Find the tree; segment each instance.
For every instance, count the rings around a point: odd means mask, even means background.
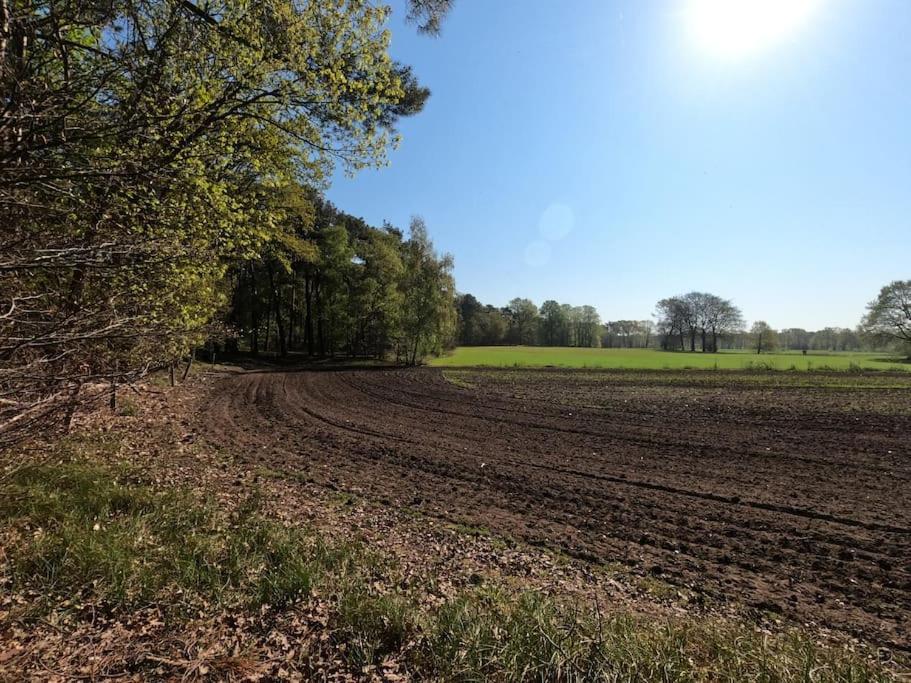
[[[867,307],[867,313],[863,319],[862,326],[866,333],[875,338],[897,340],[906,346],[911,358],[911,280],[896,280],[883,287],[876,299],[870,302]]]
[[[770,351],[775,349],[777,345],[777,336],[774,330],[764,321],[756,321],[752,326],[750,331],[752,346],[759,355],[764,351]]]
[[[428,235],[424,219],[415,216],[411,221],[409,241],[404,244],[402,263],[404,268],[403,278],[400,286],[403,300],[401,354],[409,364],[414,365],[426,355],[432,353],[440,353],[451,340],[455,332],[457,316],[455,306],[455,288],[451,272],[453,263],[450,255],[437,256]]]
[[[0,36],[0,204],[3,215],[0,236],[4,248],[0,279],[0,444],[25,427],[50,426],[102,383],[132,381],[153,367],[172,362],[203,341],[227,298],[222,282],[229,267],[269,252],[277,259],[288,224],[288,207],[274,200],[276,192],[295,183],[320,184],[337,163],[349,171],[385,163],[387,152],[397,141],[396,120],[419,111],[428,97],[407,66],[395,63],[389,55],[388,10],[365,0],[332,3],[268,0],[258,3],[197,4],[191,0],[116,0],[106,3],[60,3],[40,0],[28,3],[3,3]],[[269,260],[247,274],[253,286],[268,290],[272,302],[262,321],[288,322],[276,316],[294,292],[279,260]],[[437,26],[446,3],[429,3],[424,11],[417,0],[411,5],[430,30]]]
[[[732,302],[710,293],[691,292],[684,295],[663,299],[656,305],[656,315],[658,319],[658,331],[662,338],[661,347],[667,351],[679,341],[679,350],[685,350],[685,337],[689,337],[690,352],[695,352],[697,335],[700,341],[701,352],[714,352],[718,350],[718,338],[738,330],[743,324],[741,312]]]
[[[683,303],[682,313],[683,315],[683,321],[689,334],[690,346],[690,351],[695,353],[696,347],[696,341],[697,333],[702,329],[702,345],[703,351],[705,346],[705,320],[707,301],[708,295],[700,292],[691,292],[680,297]]]
[[[704,300],[703,351],[718,352],[718,338],[742,328],[744,322],[741,311],[729,301],[708,293]],[[705,331],[706,327],[711,335],[711,348],[706,347]]]
[[[658,320],[658,328],[662,338],[661,343],[662,349],[669,350],[674,346],[679,346],[679,350],[684,351],[684,334],[689,316],[686,302],[679,296],[660,300],[656,306],[656,316]]]
[[[810,347],[813,334],[802,328],[789,328],[779,332],[779,341],[783,347],[792,350],[799,350],[806,354]]]
[[[600,346],[600,337],[598,333],[601,323],[601,319],[595,308],[589,305],[585,305],[574,310],[575,332],[576,346],[589,348]]]
[[[565,328],[568,323],[565,312],[559,303],[554,300],[547,300],[541,305],[540,312],[542,318],[541,325],[541,341],[544,346],[558,346],[566,336]]]
[[[434,34],[439,33],[442,20],[450,10],[454,0],[409,0],[409,11],[407,19],[417,25],[419,31],[423,33]]]
[[[486,305],[480,317],[479,324],[479,343],[485,345],[500,345],[505,343],[508,331],[509,321],[501,310],[491,305]]]
[[[459,314],[459,343],[466,345],[475,345],[479,343],[481,323],[481,317],[484,311],[483,305],[471,294],[463,294],[457,298],[457,306]]]
[[[512,343],[523,345],[530,345],[535,343],[537,334],[538,308],[530,299],[515,298],[506,306],[506,312],[510,320],[510,339]]]

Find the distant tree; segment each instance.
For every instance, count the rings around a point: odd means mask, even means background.
[[[616,347],[625,348],[648,348],[656,325],[650,320],[617,320],[604,323],[601,341],[602,346],[610,348]]]
[[[595,308],[589,305],[579,307],[575,316],[576,320],[576,346],[588,348],[600,346],[600,337],[598,333],[601,325],[601,319]]]
[[[481,321],[480,319],[484,312],[484,307],[472,294],[463,294],[457,298],[457,306],[459,314],[459,343],[466,345],[475,345],[479,343],[479,337]]]
[[[744,323],[741,310],[729,301],[708,293],[703,300],[702,318],[703,322],[702,337],[703,351],[718,352],[718,337],[741,329]],[[706,330],[711,334],[710,349],[706,342]]]
[[[728,300],[709,293],[699,292],[690,292],[684,295],[663,299],[656,305],[657,330],[661,337],[661,347],[667,351],[678,344],[681,351],[687,346],[684,340],[688,338],[690,352],[696,351],[698,338],[701,352],[717,352],[719,337],[730,334],[740,328],[743,323],[741,311]]]
[[[756,351],[758,355],[765,351],[770,351],[775,349],[777,345],[777,333],[764,321],[757,321],[752,326],[750,332],[752,346]]]
[[[510,319],[510,340],[514,343],[528,345],[534,344],[536,340],[538,313],[537,307],[531,300],[522,298],[515,298],[507,304],[506,312]]]
[[[696,341],[697,335],[701,329],[702,335],[702,347],[704,350],[705,344],[705,336],[706,332],[705,321],[708,299],[709,295],[699,292],[691,292],[684,295],[682,299],[685,305],[683,309],[684,321],[689,334],[690,350],[693,353],[696,349]]]
[[[650,320],[639,321],[640,330],[642,335],[642,348],[649,348],[650,343],[656,327],[654,322]]]
[[[577,312],[570,304],[565,303],[560,305],[564,321],[561,331],[559,345],[568,347],[576,345],[575,336],[575,327],[574,322]]]
[[[867,312],[862,323],[863,328],[867,334],[877,338],[888,338],[897,340],[905,346],[911,358],[911,280],[896,280],[883,287],[876,299],[870,302],[867,307]]]
[[[789,328],[779,332],[779,340],[782,347],[791,350],[800,350],[805,354],[810,347],[812,333],[802,328]]]
[[[500,345],[505,343],[509,325],[509,321],[501,310],[493,306],[487,305],[479,318],[478,340],[480,344],[487,345]]]
[[[661,347],[665,350],[670,350],[674,347],[684,350],[684,336],[688,318],[687,303],[680,296],[660,300],[656,306],[657,327],[661,338]]]
[[[540,309],[541,319],[541,341],[544,346],[555,346],[560,345],[561,341],[565,336],[565,327],[567,323],[565,312],[559,303],[554,300],[548,300],[543,303]]]

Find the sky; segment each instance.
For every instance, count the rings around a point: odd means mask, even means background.
[[[326,195],[342,209],[379,226],[384,219],[404,229],[413,214],[424,217],[437,249],[454,255],[457,289],[500,307],[515,297],[594,305],[605,320],[650,318],[658,299],[698,289],[734,300],[749,321],[766,320],[775,328],[855,326],[880,287],[892,280],[911,278],[911,6],[907,0],[766,0],[755,15],[731,13],[729,0],[572,0],[457,0],[438,37],[423,36],[404,22],[404,5],[394,0],[392,56],[410,65],[433,93],[423,112],[398,126],[404,140],[383,169],[362,171],[353,178],[337,173]]]

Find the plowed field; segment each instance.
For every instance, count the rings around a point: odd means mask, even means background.
[[[715,599],[756,608],[902,650],[911,650],[911,380],[903,376],[826,376],[815,383],[803,377],[691,372],[449,371],[423,370],[302,371],[246,372],[221,379],[202,410],[201,420],[206,438],[248,462],[452,520],[469,523],[596,562],[617,562]]]

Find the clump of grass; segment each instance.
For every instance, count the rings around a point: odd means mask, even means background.
[[[475,389],[476,385],[461,378],[453,373],[445,372],[443,374],[444,379],[455,386],[465,389]]]
[[[857,656],[841,650],[827,650],[795,632],[776,637],[766,636],[748,627],[697,620],[675,621],[636,618],[626,614],[603,617],[600,613],[557,602],[552,598],[529,592],[513,597],[494,590],[464,595],[441,608],[428,625],[424,640],[414,654],[413,663],[426,675],[447,680],[622,680],[691,681],[695,680],[834,681],[886,681],[889,677]]]
[[[117,412],[120,416],[131,417],[138,415],[139,411],[138,405],[126,397],[118,402]]]
[[[772,361],[760,361],[748,361],[743,365],[743,369],[747,371],[765,372],[769,372],[777,370],[777,365]]]
[[[98,600],[112,609],[131,608],[158,602],[172,602],[177,594],[185,604],[204,601],[232,604],[285,606],[308,596],[317,579],[352,561],[360,551],[354,544],[331,546],[297,528],[286,528],[260,516],[258,500],[252,498],[230,515],[221,514],[211,502],[194,500],[188,493],[157,490],[128,470],[73,462],[24,468],[14,474],[0,495],[0,519],[20,530],[18,543],[8,550],[11,560],[8,570],[14,587],[44,596],[39,612],[75,595]]]
[[[417,631],[419,619],[419,611],[414,602],[399,593],[377,593],[370,590],[362,581],[344,583],[336,597],[336,608],[334,642],[343,647],[346,659],[354,668],[361,669],[367,665],[379,663],[383,659],[400,651],[406,643]]]

